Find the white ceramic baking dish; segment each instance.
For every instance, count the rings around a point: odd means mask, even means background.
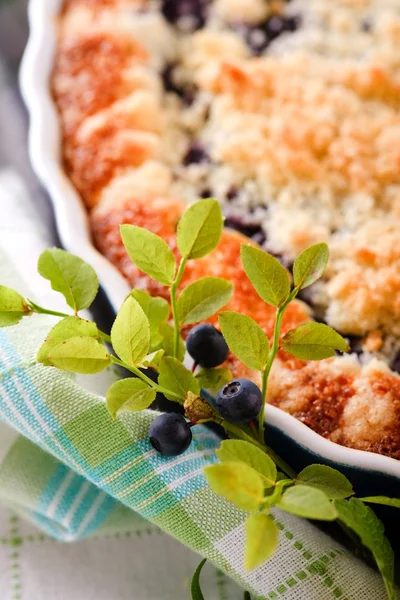
[[[129,286],[122,276],[92,245],[85,208],[80,198],[63,171],[60,147],[60,132],[56,108],[51,96],[49,83],[56,41],[56,23],[62,0],[30,0],[29,7],[30,37],[24,56],[20,73],[21,90],[30,115],[29,150],[33,168],[52,200],[60,239],[65,248],[87,260],[97,270],[103,289],[116,312],[129,290]],[[266,412],[271,437],[289,462],[297,462],[299,467],[311,460],[337,466],[348,473],[350,477],[358,482],[364,493],[384,493],[400,496],[400,461],[375,454],[342,447],[321,437],[295,418],[275,407],[269,406]]]

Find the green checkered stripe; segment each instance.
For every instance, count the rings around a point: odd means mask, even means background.
[[[273,600],[282,596],[314,598],[359,598],[352,590],[353,573],[358,569],[369,586],[377,588],[377,599],[384,598],[379,578],[313,526],[291,516],[276,512],[275,519],[281,532],[279,551],[271,560],[249,574],[243,568],[244,513],[211,492],[202,473],[204,467],[216,461],[215,450],[220,441],[205,427],[195,426],[192,446],[181,457],[165,458],[154,451],[148,441],[148,427],[155,414],[149,411],[136,415],[127,415],[115,421],[110,418],[103,398],[84,390],[67,374],[35,364],[35,352],[51,326],[46,316],[24,320],[18,327],[0,330],[0,418],[21,433],[0,465],[0,493],[4,501],[54,537],[70,541],[103,531],[119,516],[129,521],[129,515],[138,514],[212,561],[223,571],[260,598]]]

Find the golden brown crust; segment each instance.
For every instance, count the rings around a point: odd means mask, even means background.
[[[213,0],[213,25],[192,35],[176,36],[171,26],[144,0],[65,0],[52,85],[62,124],[65,169],[86,203],[95,244],[133,285],[167,297],[167,290],[139,271],[130,261],[121,242],[119,224],[134,223],[161,235],[177,255],[176,226],[190,191],[202,195],[205,189],[242,191],[250,185],[251,195],[242,206],[255,212],[262,203],[267,216],[263,225],[273,250],[290,258],[313,242],[328,241],[332,259],[315,301],[325,309],[326,320],[343,333],[364,335],[364,352],[381,352],[389,335],[400,336],[400,145],[400,84],[398,50],[400,19],[388,9],[390,18],[378,18],[371,49],[369,36],[353,29],[369,5],[369,0],[336,0],[331,3],[309,0],[306,9],[324,24],[322,35],[304,36],[302,49],[252,58],[248,46],[235,29],[219,21],[242,21],[250,26],[274,13],[281,14],[287,6],[279,0],[267,4],[258,0]],[[353,357],[340,357],[316,363],[293,359],[281,351],[272,373],[268,400],[301,420],[319,434],[345,446],[373,451],[400,459],[400,379],[380,362],[362,365]],[[220,245],[208,258],[189,262],[183,286],[205,275],[231,279],[236,291],[227,308],[251,315],[271,338],[275,310],[261,301],[245,275],[239,258],[243,237],[225,230]],[[211,167],[199,165],[182,170],[186,149],[199,139]],[[298,301],[290,306],[284,318],[283,333],[310,318],[308,310]],[[177,95],[163,92],[161,74],[166,65],[179,60]],[[259,377],[231,355],[227,361],[235,376],[251,377],[259,383]],[[199,88],[198,99],[185,98],[185,89],[192,90],[194,80]],[[149,37],[146,21],[155,35]]]

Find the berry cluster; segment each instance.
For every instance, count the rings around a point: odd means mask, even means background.
[[[247,423],[257,419],[262,405],[262,395],[260,389],[252,381],[241,378],[229,382],[219,390],[212,407],[222,419],[233,424]],[[150,428],[150,442],[157,451],[166,456],[176,456],[184,452],[189,446],[192,440],[191,425],[196,423],[188,423],[182,415],[174,413],[160,415],[154,420]],[[194,361],[194,366],[209,368],[216,367],[222,364],[228,357],[229,349],[223,336],[216,328],[209,324],[200,324],[191,329],[186,340],[186,349]]]

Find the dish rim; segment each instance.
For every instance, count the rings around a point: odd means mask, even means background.
[[[29,0],[28,13],[30,32],[20,69],[20,89],[30,117],[28,140],[28,148],[32,167],[50,198],[54,212],[59,237],[64,248],[80,256],[94,267],[99,276],[100,284],[116,313],[131,288],[120,272],[103,256],[92,245],[86,210],[81,199],[63,170],[60,152],[60,130],[56,106],[51,96],[49,84],[56,44],[56,22],[63,0]],[[375,471],[400,478],[400,460],[370,452],[341,446],[319,435],[296,418],[277,407],[267,405],[266,415],[269,423],[293,439],[303,447],[332,462],[354,468],[358,468],[370,472]]]

